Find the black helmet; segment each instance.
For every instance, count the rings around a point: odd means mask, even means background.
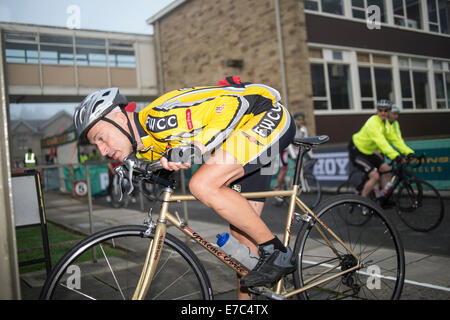
[[[303,121],[305,118],[305,114],[302,112],[296,112],[294,115],[294,119],[301,118],[302,118]]]
[[[390,110],[392,105],[390,101],[385,99],[381,99],[383,100],[379,100],[376,105],[376,108],[379,109],[381,108]]]

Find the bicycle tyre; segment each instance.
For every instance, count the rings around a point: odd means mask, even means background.
[[[131,298],[138,281],[149,243],[153,240],[154,234],[146,235],[147,227],[138,225],[126,225],[106,229],[98,232],[82,240],[71,249],[58,261],[45,283],[40,294],[40,299],[74,299],[85,298],[92,299],[94,294],[99,295],[94,299],[122,299]],[[213,299],[212,288],[207,274],[202,264],[189,247],[170,234],[166,234],[164,245],[159,264],[146,299]],[[96,263],[76,260],[97,246],[104,255],[105,251],[112,252],[111,242],[116,249],[124,251],[127,258],[111,256]],[[110,264],[115,262],[119,263],[109,276]],[[182,268],[183,281],[178,281],[178,269]],[[171,296],[167,291],[173,289],[175,296]],[[75,275],[80,275],[79,283],[76,283]],[[175,262],[169,264],[169,260]]]
[[[370,215],[366,215],[365,212],[357,210],[353,210],[353,207],[349,206],[348,209],[348,215],[344,215],[345,221],[350,225],[357,226],[361,226],[368,222],[370,218]],[[358,195],[359,193],[356,186],[349,179],[342,184],[338,187],[337,192],[338,195],[345,194],[349,194]]]
[[[336,193],[339,195],[340,194],[358,194],[358,191],[353,183],[349,181],[346,181],[340,185],[339,186]]]
[[[313,209],[320,203],[322,196],[320,183],[319,182],[314,175],[310,174],[304,174],[305,185],[305,189],[300,185],[297,197],[301,198],[304,203],[311,209]],[[302,197],[302,195],[306,196],[307,198]]]
[[[338,195],[325,200],[316,210],[318,218],[322,221],[361,259],[362,268],[330,280],[300,293],[299,297],[303,299],[399,299],[403,288],[405,273],[405,261],[403,245],[398,233],[391,221],[384,215],[383,211],[378,205],[363,197],[356,195]],[[302,288],[307,282],[308,277],[314,277],[320,274],[334,262],[339,264],[330,273],[339,273],[357,264],[350,254],[344,254],[344,248],[327,234],[328,238],[339,252],[339,260],[324,240],[319,242],[320,236],[315,227],[318,223],[313,219],[308,223],[304,223],[298,234],[294,249],[297,267],[294,273],[294,283],[296,288]],[[363,226],[352,226],[347,224],[341,216],[346,214],[345,210],[339,210],[348,205],[369,209],[371,213],[371,220]]]
[[[444,215],[444,203],[437,189],[429,183],[425,181],[417,179],[411,179],[408,183],[401,185],[395,195],[396,199],[397,212],[400,218],[407,226],[415,231],[422,232],[427,232],[433,230],[439,226],[443,219]]]

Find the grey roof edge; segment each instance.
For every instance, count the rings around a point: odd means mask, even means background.
[[[190,0],[176,0],[158,12],[154,15],[147,19],[146,22],[148,24],[153,24],[160,19],[177,8],[181,5],[185,3]]]

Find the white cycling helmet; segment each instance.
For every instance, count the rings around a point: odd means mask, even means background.
[[[134,146],[135,142],[133,138],[129,134],[113,121],[105,117],[108,114],[117,106],[122,107],[122,112],[126,113],[123,108],[127,106],[127,101],[126,97],[120,94],[118,88],[110,88],[99,90],[88,95],[75,110],[73,118],[75,129],[81,143],[87,143],[87,133],[98,121],[103,120],[109,122],[117,127],[121,132],[125,134]]]
[[[390,101],[385,99],[381,99],[383,100],[379,100],[376,105],[376,108],[379,109],[381,108],[390,110],[392,105]]]
[[[399,106],[395,104],[392,104],[391,108],[391,112],[394,113],[400,113],[400,109],[401,110]]]

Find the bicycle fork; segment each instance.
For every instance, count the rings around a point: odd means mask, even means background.
[[[150,243],[142,272],[132,299],[135,300],[143,300],[147,293],[156,270],[161,254],[165,239],[167,227],[166,213],[168,212],[169,200],[172,194],[173,190],[167,187],[163,194],[162,205],[160,212],[159,218],[156,224],[155,234],[153,239]]]

